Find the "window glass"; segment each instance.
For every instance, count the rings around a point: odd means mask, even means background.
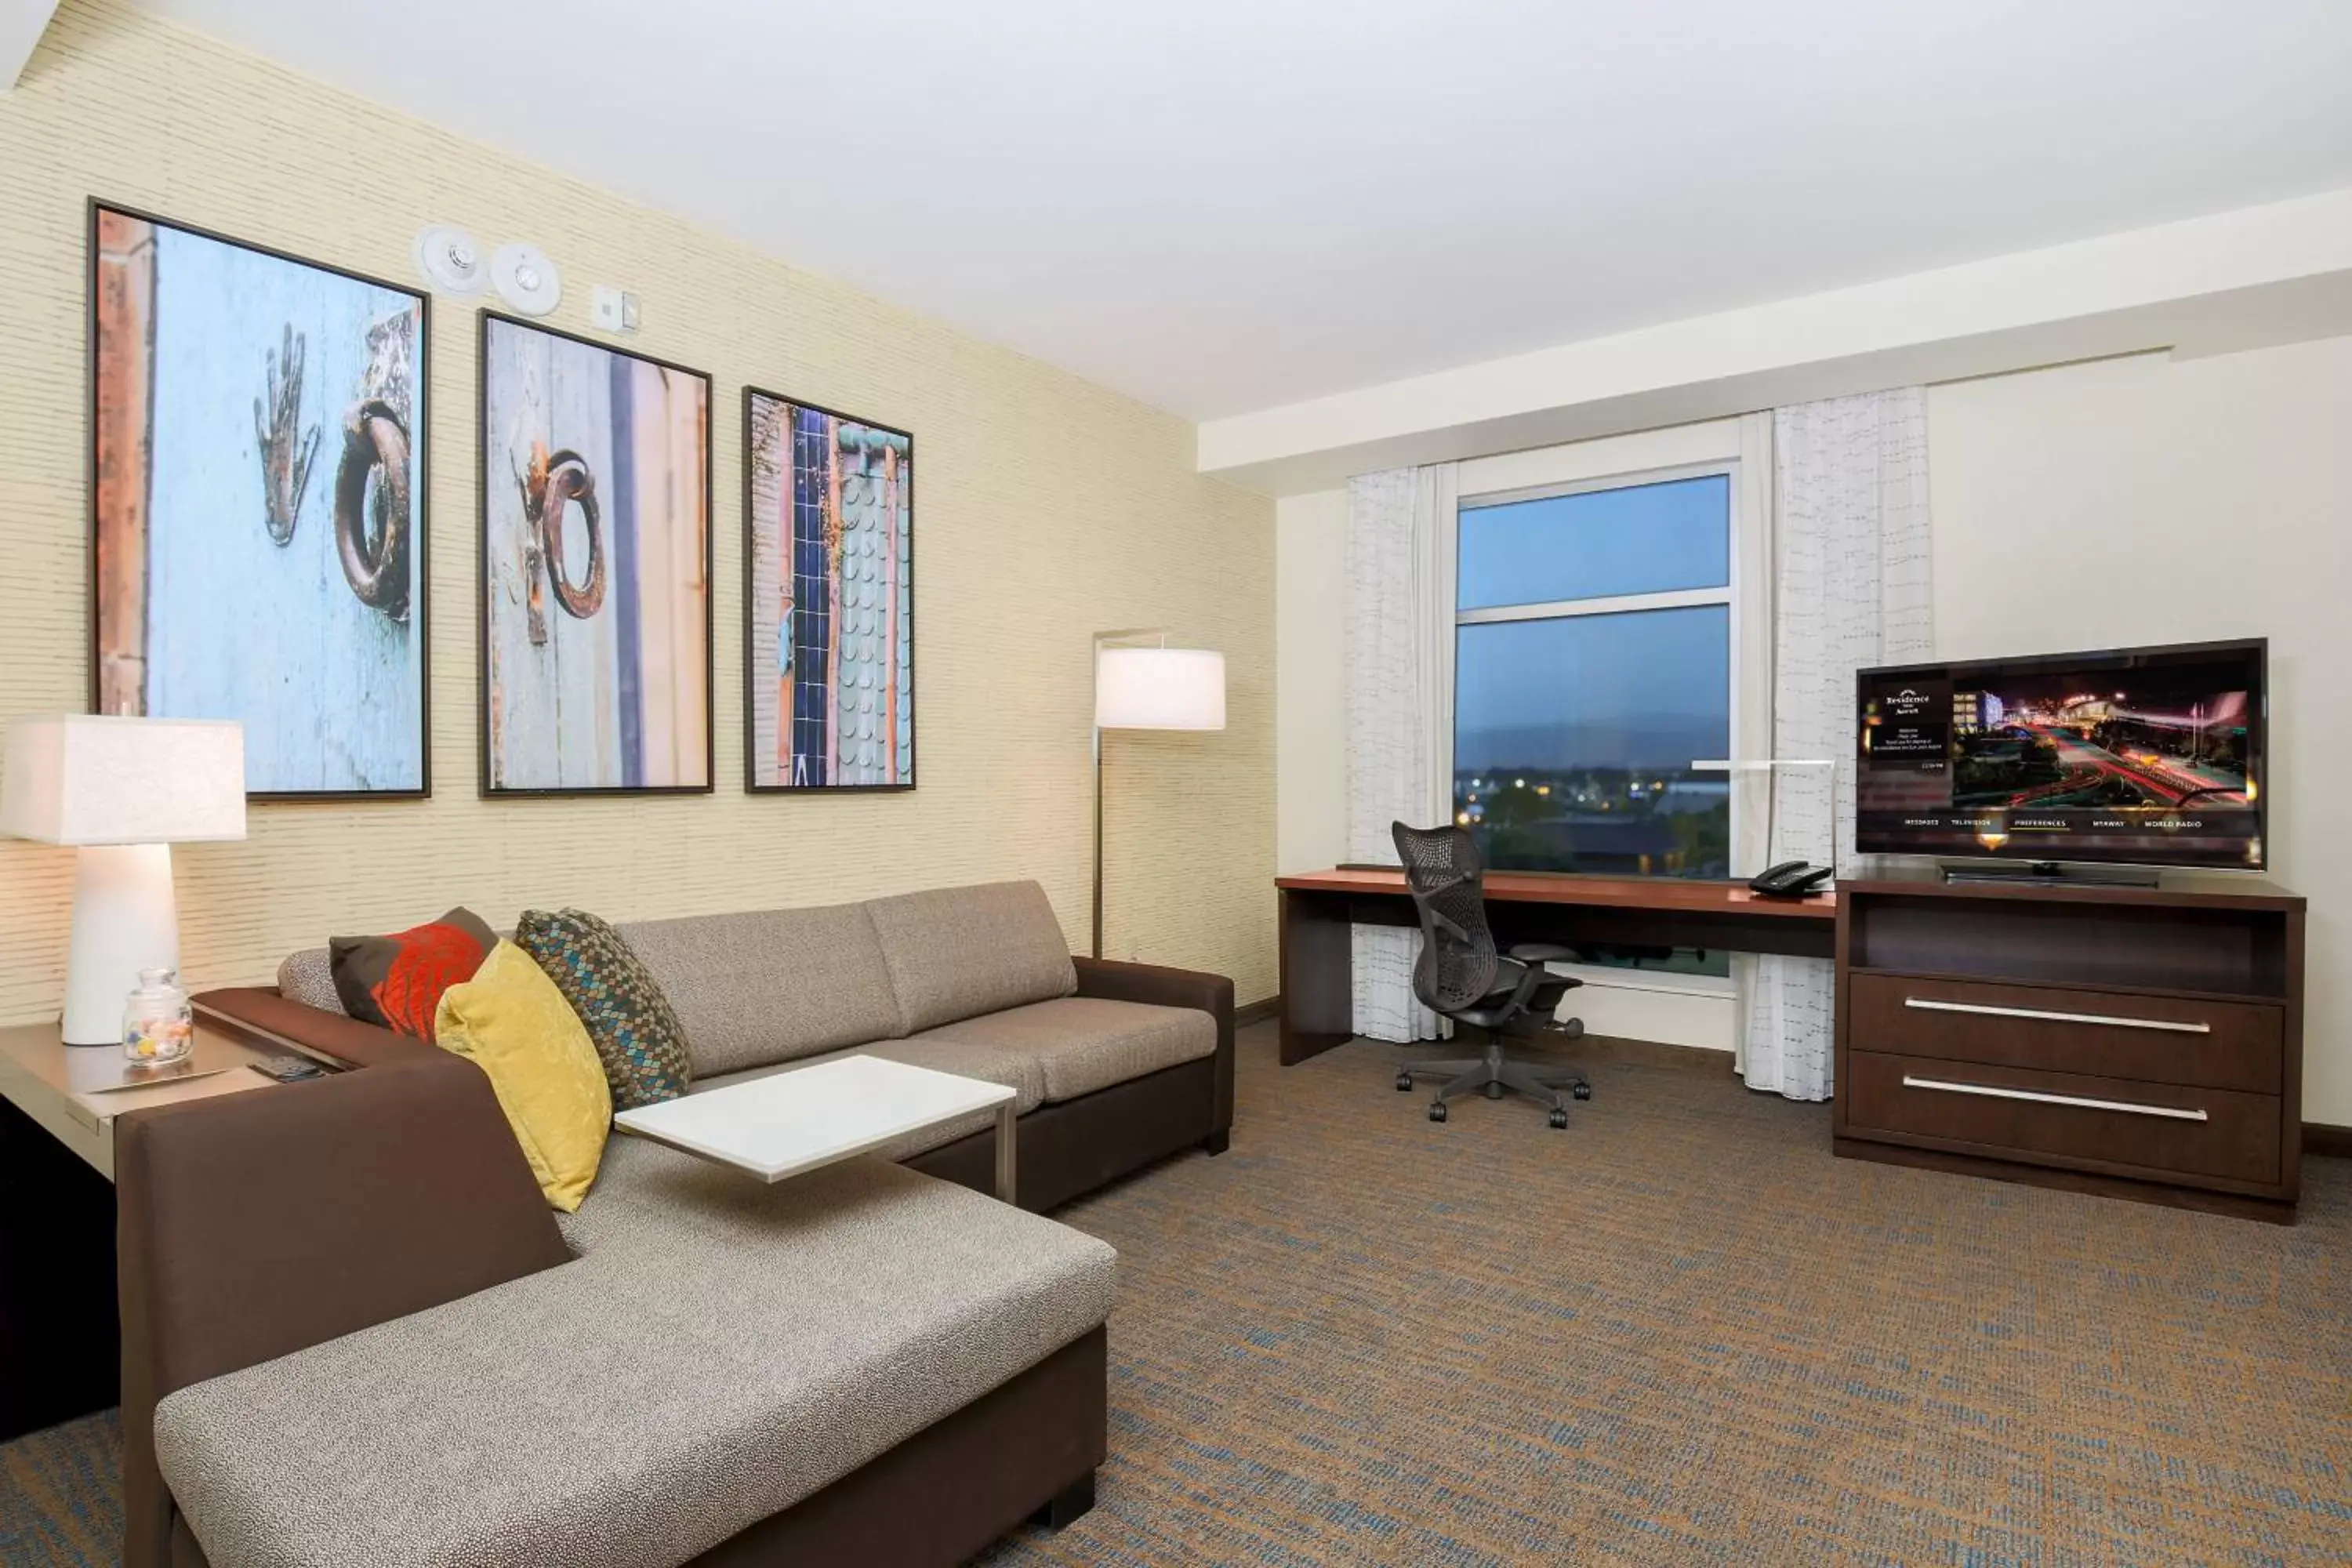
[[[1724,878],[1729,866],[1729,791],[1727,774],[1695,773],[1693,760],[1729,756],[1729,608],[1708,605],[1465,625],[1457,628],[1454,779],[1455,819],[1473,830],[1495,868]]]
[[[1728,477],[1720,474],[1496,505],[1465,507],[1459,512],[1458,605],[1463,609],[1727,586],[1729,580]]]

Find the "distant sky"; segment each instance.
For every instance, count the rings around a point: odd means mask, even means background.
[[[1460,627],[1457,645],[1456,764],[1465,768],[1512,763],[1683,768],[1694,758],[1728,755],[1728,610],[1724,605]]]
[[[1467,509],[1459,515],[1458,602],[1463,609],[1727,585],[1728,582],[1728,479],[1720,475]]]

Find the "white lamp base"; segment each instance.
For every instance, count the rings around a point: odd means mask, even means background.
[[[124,1005],[142,968],[178,967],[178,937],[170,847],[165,844],[125,846],[82,846],[78,850],[70,953],[62,1028],[64,1044],[79,1046],[121,1045]]]

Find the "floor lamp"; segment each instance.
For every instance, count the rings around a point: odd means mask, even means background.
[[[1104,955],[1104,839],[1103,738],[1105,730],[1221,731],[1225,727],[1224,663],[1221,652],[1169,647],[1164,629],[1099,632],[1094,637],[1095,710],[1092,742],[1094,779],[1092,955]]]

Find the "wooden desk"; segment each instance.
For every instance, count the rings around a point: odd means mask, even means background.
[[[1523,942],[1676,946],[1825,958],[1834,957],[1836,897],[1829,893],[1795,900],[1760,898],[1740,882],[1660,878],[1615,878],[1528,872],[1488,872],[1484,880],[1490,924],[1503,948]],[[1344,868],[1276,878],[1280,893],[1281,1061],[1292,1065],[1352,1038],[1351,926],[1357,923],[1415,927],[1418,923],[1402,869]]]

